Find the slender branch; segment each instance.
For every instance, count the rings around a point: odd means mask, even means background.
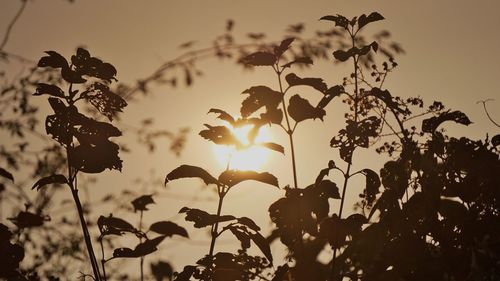
[[[27,7],[27,0],[21,0],[21,5],[19,9],[12,20],[10,22],[6,30],[6,32],[2,41],[0,45],[0,50],[4,50],[3,49],[7,43],[10,36],[11,31],[25,9],[26,5]]]
[[[484,110],[488,118],[495,126],[500,127],[500,126],[497,122],[496,123],[490,115],[486,107],[486,103],[490,101],[494,101],[492,99],[488,99],[486,100],[479,101],[476,103],[482,103]]]

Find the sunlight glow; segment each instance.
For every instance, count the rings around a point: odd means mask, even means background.
[[[268,149],[257,145],[252,146],[246,149],[238,150],[232,146],[214,145],[214,151],[217,161],[225,168],[230,158],[230,169],[245,170],[259,170],[266,162],[272,152]],[[245,126],[237,128],[232,128],[228,125],[225,125],[230,128],[242,144],[249,144],[248,134],[252,128],[252,125]],[[268,126],[264,126],[260,128],[255,140],[255,144],[272,141],[271,134]]]

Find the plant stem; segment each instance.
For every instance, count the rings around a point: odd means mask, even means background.
[[[209,252],[209,256],[212,257],[213,255],[215,244],[217,238],[218,228],[219,224],[217,220],[213,227],[211,233],[211,242]],[[218,192],[219,198],[217,212],[217,219],[219,218],[221,213],[223,201],[225,194],[223,188],[223,186],[218,186]]]
[[[68,175],[68,184],[70,187],[72,194],[74,200],[76,205],[80,221],[84,238],[88,252],[92,267],[94,275],[94,279],[97,281],[101,281],[101,278],[97,261],[93,248],[91,239],[89,231],[84,217],[84,213],[83,208],[78,195],[78,190],[76,184],[76,180],[74,185],[73,181],[76,179],[76,175],[73,176],[70,163],[70,152],[68,147],[67,149]]]
[[[103,272],[103,275],[104,281],[107,281],[107,279],[105,267],[105,261],[106,263],[105,256],[103,243],[103,239],[102,234],[99,238],[101,249],[102,256],[101,263],[102,268]]]
[[[144,263],[144,256],[141,256],[140,259],[140,280],[143,281],[144,279],[143,265]],[[143,210],[140,210],[139,230],[140,231],[142,231],[142,226],[143,214]],[[142,242],[142,237],[139,238],[140,242],[141,244]]]

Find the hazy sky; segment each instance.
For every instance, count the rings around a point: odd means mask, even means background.
[[[465,111],[474,123],[470,127],[449,126],[454,135],[462,134],[480,138],[498,133],[498,129],[489,122],[477,100],[495,98],[489,105],[493,118],[500,120],[498,110],[500,102],[500,15],[500,2],[495,0],[487,1],[400,1],[318,1],[277,0],[269,1],[212,0],[124,1],[76,0],[73,4],[60,0],[44,1],[29,1],[25,12],[15,26],[5,50],[36,60],[47,50],[55,50],[69,57],[76,47],[84,45],[95,55],[113,63],[117,68],[119,81],[131,83],[142,77],[146,77],[164,62],[181,54],[178,45],[189,40],[197,40],[200,48],[209,45],[214,36],[222,32],[227,18],[236,20],[235,35],[265,31],[269,38],[281,39],[286,25],[303,22],[310,31],[329,28],[329,23],[317,21],[321,16],[339,13],[349,17],[373,11],[379,11],[387,20],[369,26],[374,30],[388,29],[395,40],[403,45],[406,54],[398,59],[399,67],[389,78],[385,85],[393,94],[405,97],[421,95],[429,104],[432,100],[442,100],[448,107]],[[184,163],[204,166],[216,175],[224,168],[214,161],[211,144],[196,135],[204,123],[216,123],[212,116],[205,115],[209,108],[218,107],[237,114],[242,91],[252,85],[261,84],[277,87],[269,69],[249,73],[230,63],[222,63],[212,60],[202,64],[206,76],[195,83],[193,87],[172,89],[165,88],[153,89],[153,95],[131,104],[123,115],[123,123],[137,126],[140,119],[151,117],[156,118],[158,128],[173,130],[186,126],[192,129],[186,150],[179,159],[168,152],[166,143],[152,156],[140,149],[129,155],[124,155],[124,173],[107,172],[100,175],[98,185],[118,191],[122,188],[139,188],[130,183],[130,178],[147,177],[150,170],[155,169],[157,177],[163,177],[167,172]],[[338,152],[329,148],[329,140],[343,123],[341,107],[330,106],[324,123],[317,121],[306,124],[306,129],[299,128],[297,138],[298,152],[299,184],[304,185],[312,182],[320,168],[324,167],[329,159],[338,159]],[[268,225],[267,207],[284,193],[270,187],[259,185],[246,185],[231,193],[224,208],[225,212],[252,217],[261,225]],[[165,246],[165,256],[174,259],[177,267],[193,262],[207,250],[208,245],[171,244]],[[303,72],[304,76],[319,75],[330,84],[339,83],[346,73],[331,63],[322,62]],[[282,185],[291,183],[289,159],[274,153],[270,162],[264,167],[278,176]],[[153,209],[148,219],[170,219],[186,202],[162,199]],[[0,0],[0,37],[20,5],[20,1]],[[197,181],[188,181],[187,183],[172,183],[169,192],[190,196],[199,192]],[[183,224],[197,241],[208,239],[193,229],[192,224],[183,222],[182,217],[176,217],[178,223]],[[375,158],[358,158],[358,168],[377,167]],[[195,206],[215,212],[214,201]],[[353,185],[352,201],[362,189]],[[283,135],[276,130],[276,140],[281,142]],[[162,189],[161,185],[149,186],[147,190]],[[8,70],[11,65],[0,65]],[[280,247],[273,244],[273,250]]]

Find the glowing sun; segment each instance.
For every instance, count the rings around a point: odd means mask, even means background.
[[[238,150],[234,146],[214,145],[214,152],[217,160],[222,166],[226,167],[229,161],[229,169],[246,170],[259,170],[266,162],[271,152],[270,150],[258,145],[259,143],[263,143],[271,141],[271,134],[268,126],[262,126],[259,130],[257,134],[253,145],[247,148]],[[234,128],[229,125],[225,125],[229,128],[242,144],[249,145],[250,143],[248,135],[253,126],[251,125]]]

